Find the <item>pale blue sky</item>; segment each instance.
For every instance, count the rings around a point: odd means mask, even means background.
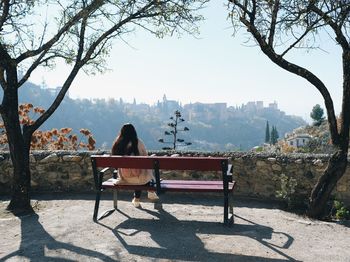
[[[191,36],[185,35],[178,37],[159,39],[143,31],[139,31],[127,37],[128,45],[120,41],[115,44],[111,55],[108,61],[108,66],[111,70],[102,75],[88,76],[81,72],[75,80],[69,92],[72,98],[120,98],[131,102],[135,97],[138,103],[143,102],[151,104],[162,99],[164,93],[170,99],[179,101],[183,103],[196,102],[226,102],[230,105],[240,105],[249,101],[263,100],[266,104],[277,100],[280,109],[287,113],[301,116],[307,120],[312,107],[317,103],[324,107],[322,97],[314,87],[304,80],[281,69],[270,62],[258,47],[249,47],[244,44],[244,30],[234,37],[230,22],[226,19],[227,13],[222,1],[211,1],[208,8],[202,11],[207,20],[201,23],[201,33],[198,39]],[[308,53],[304,51],[290,54],[291,60],[307,67],[324,81],[329,88],[334,99],[336,112],[339,112],[341,97],[341,57],[340,48],[335,46],[332,41],[323,41],[322,46],[327,52],[316,50]],[[58,67],[54,72],[48,73],[41,70],[34,74],[31,81],[40,84],[44,80],[49,87],[54,87],[62,85],[62,76],[65,72],[63,67]]]

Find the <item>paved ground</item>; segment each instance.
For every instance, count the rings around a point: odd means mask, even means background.
[[[9,200],[3,198],[0,203],[0,261],[350,261],[350,229],[348,225],[315,221],[277,209],[275,204],[243,199],[235,201],[235,224],[231,229],[221,225],[222,215],[221,198],[217,196],[167,194],[163,196],[165,210],[161,212],[154,210],[152,203],[143,203],[142,209],[135,209],[129,201],[130,193],[123,194],[119,206],[120,212],[116,212],[97,223],[92,222],[92,213],[94,204],[93,195],[42,195],[34,197],[37,213],[33,215],[17,218],[3,211]],[[102,211],[112,206],[111,196],[107,194],[101,204]]]

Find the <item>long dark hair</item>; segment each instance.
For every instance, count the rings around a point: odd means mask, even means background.
[[[125,124],[124,124],[120,131],[119,135],[115,142],[113,143],[112,150],[112,155],[131,155],[131,154],[135,155],[139,155],[138,144],[138,139],[136,131],[133,125],[129,123]],[[130,142],[131,142],[131,146],[128,146]]]

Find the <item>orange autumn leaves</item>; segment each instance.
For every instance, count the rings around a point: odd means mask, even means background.
[[[80,135],[74,134],[72,132],[72,128],[64,127],[66,128],[57,129],[55,128],[47,131],[37,130],[33,133],[31,143],[31,150],[76,150],[81,149],[94,150],[96,141],[95,141],[91,132],[87,129],[80,129]],[[34,123],[32,117],[37,114],[42,114],[46,111],[39,107],[35,107],[31,104],[21,104],[19,107],[20,125],[30,125]],[[4,130],[4,124],[0,122],[0,129],[2,129],[0,136],[0,145],[7,145],[7,138],[6,134]]]
[[[44,149],[51,150],[75,150],[82,149],[95,150],[95,141],[91,133],[86,131],[86,129],[81,129],[80,131],[81,135],[80,140],[76,134],[71,134],[73,128],[62,128],[60,129],[54,129],[47,131],[43,131],[39,130],[35,131],[32,137],[31,145],[31,149],[36,150]],[[85,136],[87,142],[82,141]]]

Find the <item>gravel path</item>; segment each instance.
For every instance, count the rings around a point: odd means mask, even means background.
[[[350,261],[350,226],[317,221],[279,210],[274,203],[262,203],[255,200],[240,199],[235,201],[235,225],[231,228],[222,226],[222,199],[215,195],[207,195],[167,194],[162,196],[164,203],[162,212],[153,209],[153,203],[142,203],[142,209],[135,209],[129,201],[130,193],[123,193],[119,206],[120,211],[96,223],[92,222],[92,213],[94,205],[93,195],[41,195],[33,197],[36,208],[36,214],[18,218],[4,211],[9,199],[2,199],[0,203],[0,261],[346,261]],[[111,196],[107,194],[101,203],[100,210],[105,210],[112,206]]]

